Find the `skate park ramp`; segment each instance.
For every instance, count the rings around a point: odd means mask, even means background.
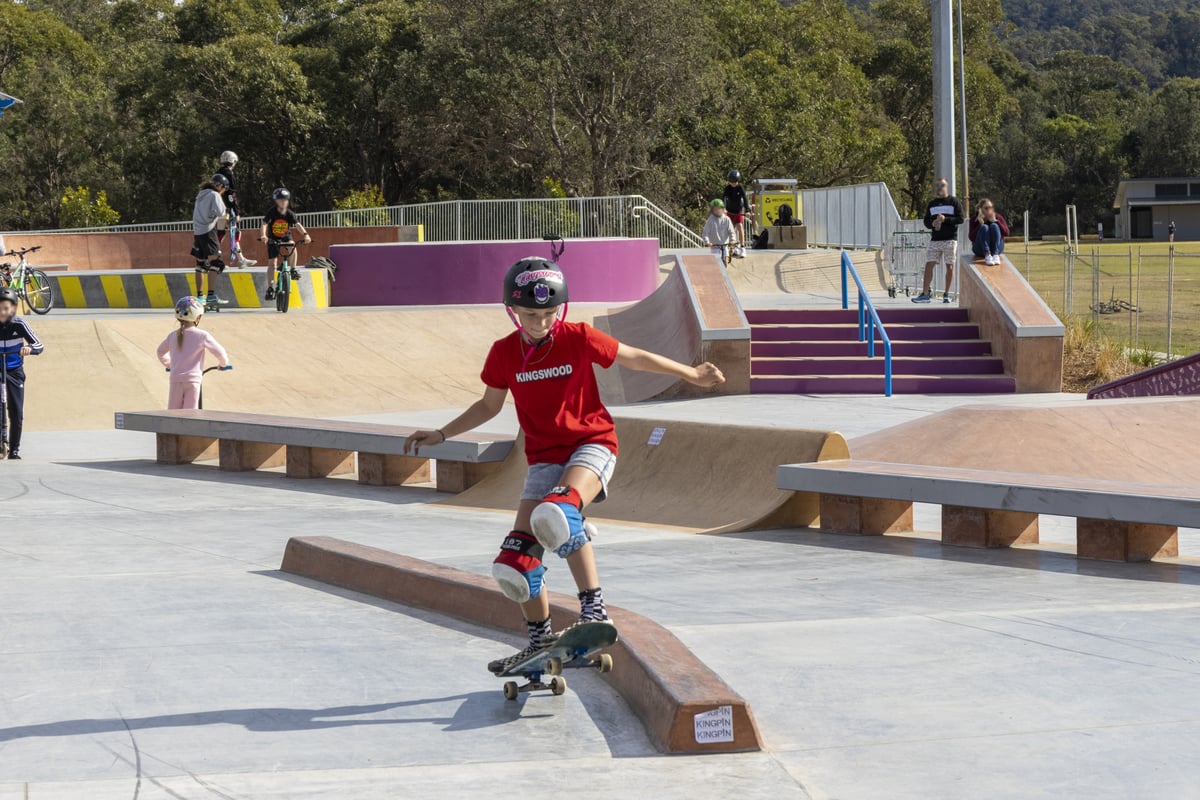
[[[499,306],[393,310],[329,311],[318,314],[278,314],[272,311],[229,311],[206,314],[202,323],[228,351],[235,370],[205,376],[204,401],[206,408],[319,417],[467,406],[481,395],[480,370],[490,344],[513,329]],[[138,314],[50,315],[30,320],[46,349],[43,355],[28,359],[27,430],[103,429],[110,426],[114,410],[165,408],[168,394],[168,376],[154,354],[158,345],[175,327],[173,317],[162,312]],[[571,319],[589,321],[597,307],[571,306]]]
[[[605,404],[623,404],[648,400],[720,394],[745,394],[749,392],[750,366],[750,328],[726,273],[715,258],[706,253],[699,255],[680,255],[672,258],[665,278],[651,295],[632,305],[595,317],[594,325],[624,343],[660,354],[689,365],[708,361],[718,365],[725,377],[725,384],[703,390],[673,376],[630,370],[618,365],[608,370],[595,371]]]
[[[781,250],[747,250],[745,259],[735,259],[729,269],[730,278],[739,296],[754,296],[778,294],[813,295],[822,298],[841,298],[840,250],[785,251]],[[874,293],[876,289],[886,293],[889,281],[885,270],[882,251],[848,251],[868,290]]]
[[[1200,458],[1194,446],[1200,439],[1200,399],[1186,397],[1077,402],[1050,407],[1017,408],[985,405],[960,406],[910,423],[853,439],[850,444],[855,459],[893,463],[1053,475],[1170,485],[1190,482],[1200,469]]]
[[[1087,394],[1088,399],[1108,399],[1138,397],[1186,395],[1200,395],[1200,352],[1190,356],[1155,366],[1130,376],[1124,377],[1089,390]]]
[[[778,465],[848,458],[847,441],[837,432],[617,417],[616,422],[620,445],[618,466],[609,489],[610,499],[588,506],[586,512],[591,519],[665,527],[692,532],[718,533],[808,526],[817,520],[817,496],[775,489],[775,472]],[[527,468],[522,438],[496,473],[462,493],[442,501],[442,505],[510,512],[523,486]]]

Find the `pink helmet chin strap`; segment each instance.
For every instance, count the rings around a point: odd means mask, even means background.
[[[524,357],[522,367],[522,372],[526,369],[530,359],[538,347],[545,342],[553,339],[554,335],[559,331],[567,315],[569,304],[564,303],[561,307],[561,311],[557,316],[547,336],[537,342],[531,344]],[[506,306],[506,310],[515,327],[519,330],[525,339],[532,339],[521,325],[511,306]]]

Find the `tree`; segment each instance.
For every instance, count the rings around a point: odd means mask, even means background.
[[[1170,81],[1152,95],[1136,129],[1140,147],[1138,173],[1144,176],[1200,176],[1200,80],[1192,78],[1178,78]]]

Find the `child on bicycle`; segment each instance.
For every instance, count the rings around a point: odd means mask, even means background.
[[[234,176],[234,169],[238,161],[238,156],[234,151],[226,150],[220,154],[221,165],[217,173],[224,175],[228,182],[228,188],[224,196],[228,218],[236,228],[240,218],[240,211],[237,200],[236,182]],[[241,232],[239,227],[237,232],[230,242],[231,262],[235,267],[246,268],[255,266],[256,261],[245,257],[240,245],[241,237]],[[218,229],[218,236],[219,241],[224,239],[226,230]]]
[[[221,369],[230,369],[228,354],[209,332],[199,329],[199,323],[204,311],[204,305],[195,297],[187,296],[180,299],[175,306],[174,312],[179,324],[178,329],[167,336],[158,347],[156,352],[159,359],[171,374],[168,409],[198,409],[205,354],[210,353],[216,358]]]
[[[726,213],[724,201],[720,199],[713,199],[710,203],[710,214],[706,221],[702,231],[702,238],[704,246],[712,248],[712,252],[720,258],[723,264],[726,262],[726,247],[731,247],[736,240],[735,228]]]
[[[418,452],[422,445],[434,445],[484,424],[499,413],[511,391],[524,437],[528,472],[511,532],[505,536],[491,571],[504,595],[520,605],[529,631],[529,646],[518,654],[491,662],[488,668],[497,674],[558,639],[551,628],[548,599],[543,590],[543,557],[548,550],[565,559],[576,584],[581,607],[580,622],[608,620],[590,541],[591,525],[585,526],[582,511],[589,502],[603,500],[616,463],[618,446],[613,420],[601,401],[592,364],[607,368],[616,363],[630,369],[673,375],[700,386],[713,386],[725,380],[719,368],[707,362],[694,367],[626,345],[586,324],[565,322],[568,299],[567,284],[561,269],[551,260],[527,257],[509,268],[503,280],[503,301],[517,330],[493,344],[480,374],[485,387],[482,398],[439,430],[421,430],[410,436],[404,449]]]
[[[224,271],[225,265],[220,258],[220,241],[216,230],[218,223],[227,213],[223,195],[229,188],[228,178],[218,172],[202,185],[195,201],[193,214],[194,244],[191,253],[196,262],[196,282],[198,295],[206,298],[206,306],[211,308],[228,303],[216,295],[216,275]],[[207,296],[204,290],[204,284],[207,279]]]
[[[740,170],[730,170],[727,176],[727,184],[723,192],[723,200],[729,218],[735,230],[737,243],[733,253],[734,257],[744,258],[743,223],[746,213],[750,211],[750,203],[744,188],[741,184],[741,177]]]
[[[290,207],[291,194],[288,189],[281,187],[274,190],[273,195],[274,204],[264,215],[259,240],[267,243],[268,254],[267,285],[265,299],[269,301],[275,299],[274,277],[277,263],[280,253],[280,243],[292,243],[291,231],[293,227],[302,235],[304,244],[311,244],[311,238]],[[293,265],[291,272],[293,280],[299,280],[299,274]]]
[[[0,286],[0,359],[3,359],[4,375],[7,392],[7,410],[8,418],[6,446],[9,460],[20,460],[20,449],[23,425],[23,412],[26,377],[24,370],[24,356],[40,355],[45,349],[25,320],[16,316],[18,305],[17,292],[6,286]],[[5,409],[0,409],[0,413],[5,413]]]

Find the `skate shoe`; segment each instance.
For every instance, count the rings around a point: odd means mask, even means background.
[[[531,525],[538,542],[547,550],[551,550],[561,557],[565,558],[583,547],[588,541],[584,520],[578,506],[578,493],[568,487],[556,487],[533,511],[531,517]]]
[[[497,675],[502,674],[513,666],[529,658],[543,649],[550,646],[558,639],[556,635],[538,645],[531,644],[519,652],[507,657],[494,660],[488,663],[488,670]]]
[[[502,593],[509,599],[518,603],[524,603],[539,596],[543,588],[543,580],[546,569],[541,560],[544,550],[534,537],[519,531],[514,531],[506,537],[501,547],[501,551],[494,561],[492,573]]]

